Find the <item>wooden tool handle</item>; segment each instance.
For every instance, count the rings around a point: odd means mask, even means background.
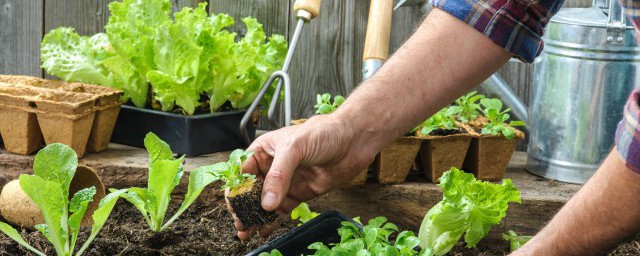
[[[393,0],[371,0],[366,35],[363,58],[365,60],[372,59],[387,60],[389,56],[389,49],[393,7]]]
[[[321,3],[321,0],[297,0],[294,5],[294,9],[296,12],[300,10],[304,10],[310,13],[311,14],[311,18],[314,18],[319,15]]]

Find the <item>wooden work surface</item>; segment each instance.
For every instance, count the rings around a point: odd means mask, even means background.
[[[314,211],[336,209],[351,217],[360,216],[364,219],[379,216],[385,216],[400,226],[416,231],[426,212],[441,199],[441,189],[437,185],[428,183],[421,173],[413,172],[405,184],[391,185],[380,185],[370,176],[366,185],[335,191],[309,202]],[[532,234],[541,228],[580,187],[579,185],[569,184],[537,177],[526,172],[524,168],[527,153],[515,152],[507,172],[507,178],[511,178],[522,194],[522,204],[511,204],[506,217],[500,227],[495,228],[490,237],[494,239],[501,233],[510,229],[527,234]],[[94,168],[102,178],[108,188],[117,188],[146,185],[146,180],[148,156],[146,150],[111,143],[109,150],[98,154],[88,154],[78,162]],[[26,156],[10,154],[0,150],[0,185],[17,178],[20,173],[32,173],[33,156]],[[186,172],[200,166],[227,160],[228,152],[185,158],[185,168]],[[187,179],[183,177],[183,183],[175,192],[185,193]]]

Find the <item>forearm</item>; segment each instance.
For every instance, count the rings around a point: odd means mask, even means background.
[[[335,114],[350,124],[355,132],[370,149],[377,150],[395,138],[407,132],[411,128],[487,78],[509,59],[511,55],[503,49],[462,21],[438,9],[434,9],[414,34],[373,77],[365,82],[349,96],[344,105]]]
[[[566,204],[547,226],[520,250],[513,255],[597,255],[613,246],[618,242],[634,234],[640,227],[640,176],[627,169],[615,149],[613,151],[594,175],[574,197]]]

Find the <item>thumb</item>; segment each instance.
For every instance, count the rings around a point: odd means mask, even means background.
[[[285,146],[284,150],[279,150],[274,156],[273,162],[265,178],[262,196],[262,207],[268,211],[275,211],[283,201],[288,193],[293,173],[298,165],[301,157],[289,146]]]

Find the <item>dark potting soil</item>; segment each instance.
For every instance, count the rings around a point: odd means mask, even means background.
[[[102,256],[121,255],[134,255],[139,256],[154,255],[223,255],[228,256],[243,255],[274,239],[283,234],[295,226],[294,222],[284,222],[268,237],[254,236],[249,242],[242,242],[237,237],[232,217],[228,212],[223,198],[220,197],[212,201],[195,203],[173,223],[168,230],[158,234],[151,232],[139,211],[122,199],[120,199],[105,226],[86,251],[84,255]],[[49,255],[55,255],[55,250],[38,231],[19,230],[29,244]],[[34,255],[3,234],[0,234],[0,255]],[[167,219],[174,213],[182,199],[172,200],[172,205],[168,213]],[[80,248],[83,241],[89,236],[89,229],[85,229],[81,234],[76,248]]]
[[[460,129],[438,129],[433,131],[428,135],[435,136],[446,136],[451,135],[460,134],[464,132],[464,130]]]

